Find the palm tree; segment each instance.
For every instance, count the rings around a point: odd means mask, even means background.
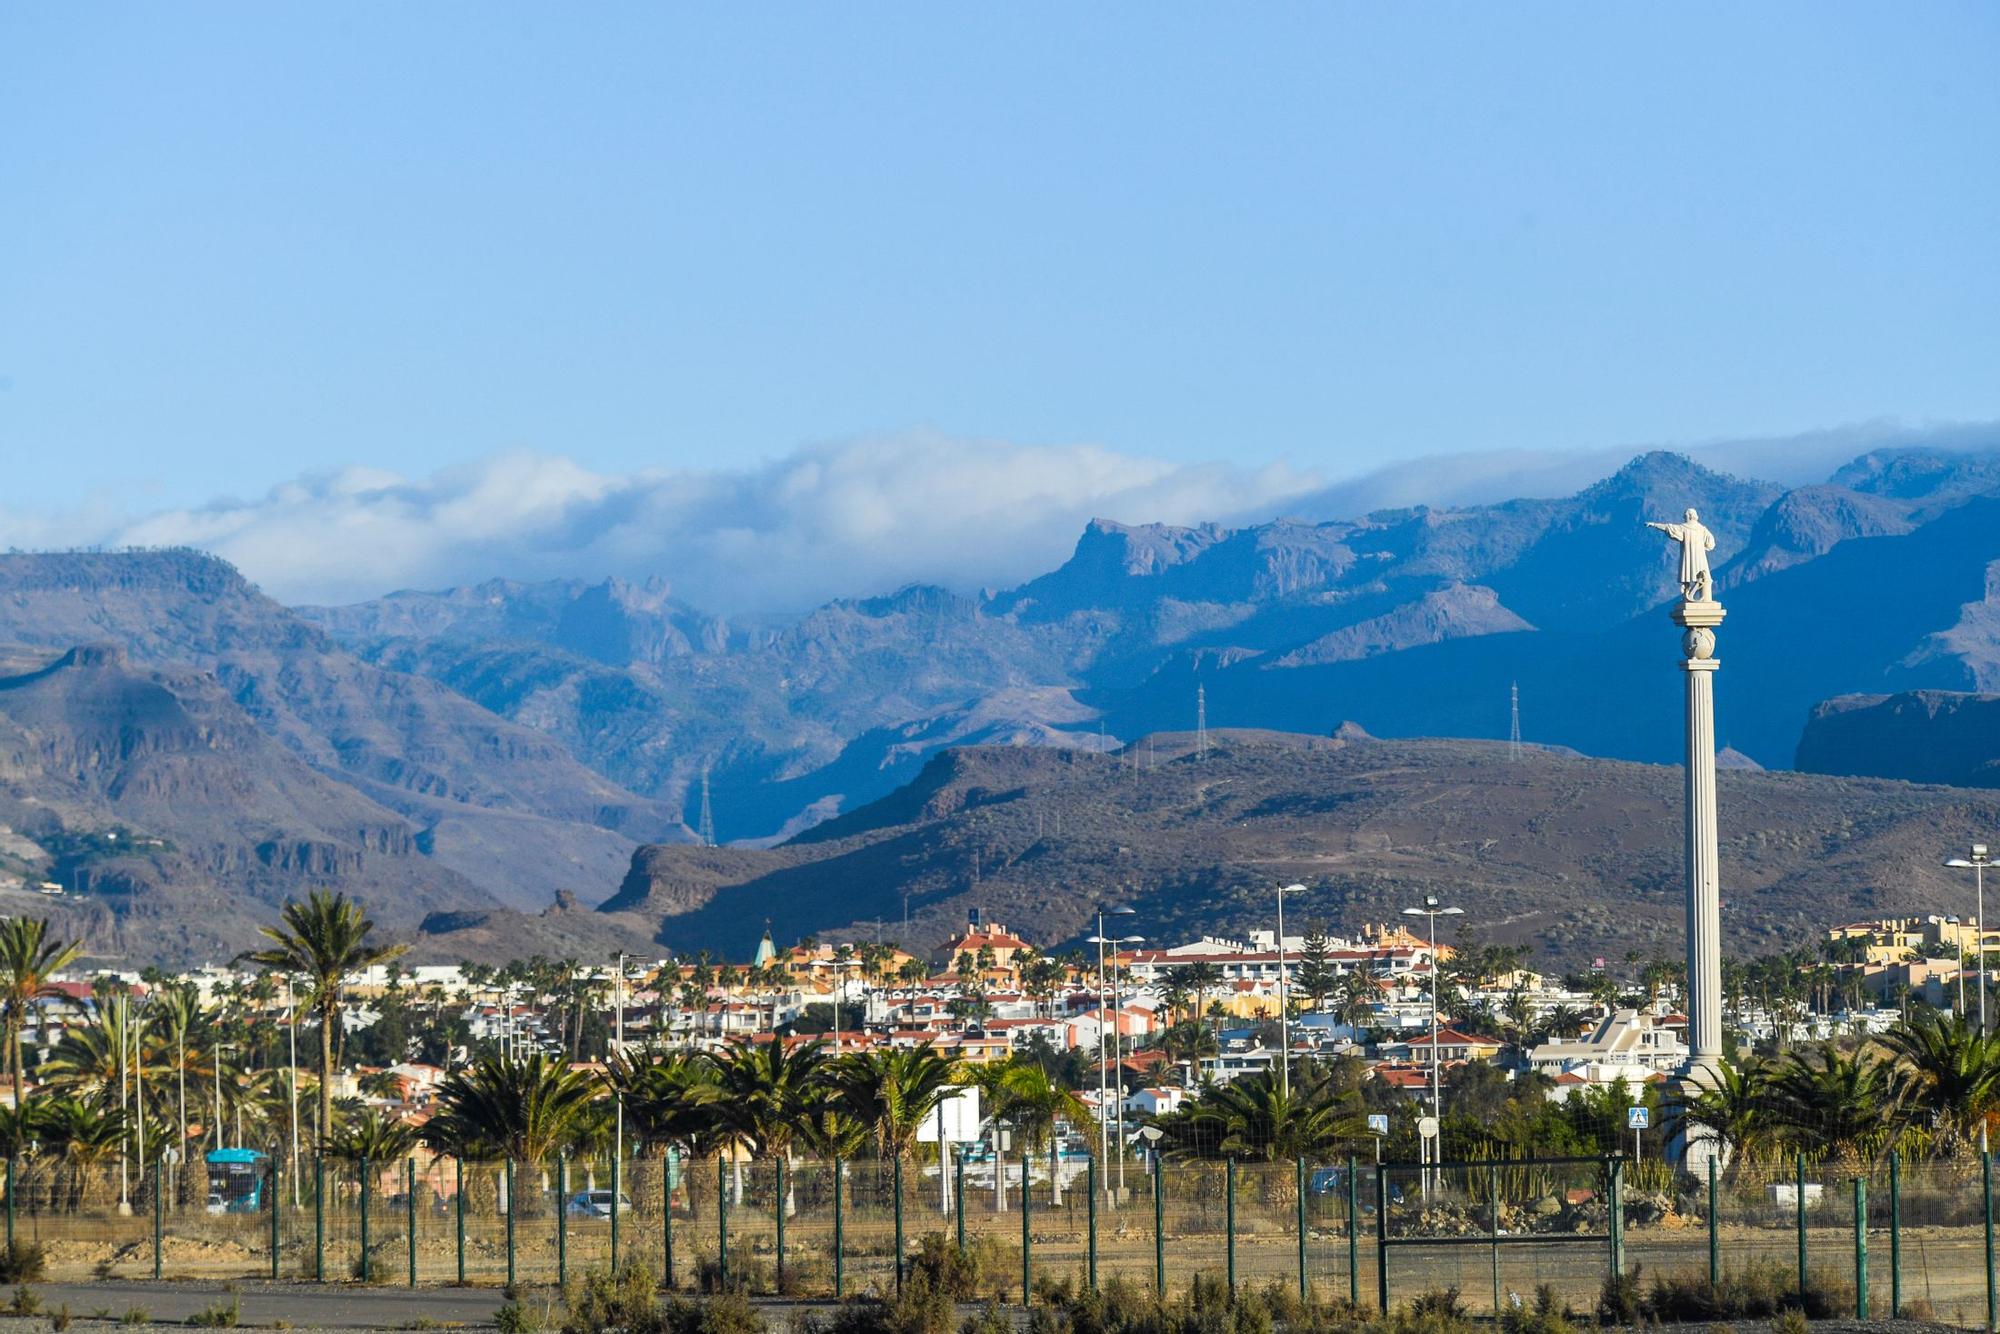
[[[1183,1066],[1183,1087],[1191,1087],[1194,1072],[1199,1069],[1202,1058],[1218,1054],[1219,1047],[1214,1034],[1199,1022],[1184,1020],[1167,1028],[1160,1036],[1159,1047],[1171,1059]]]
[[[756,1155],[789,1158],[792,1139],[798,1126],[826,1096],[820,1078],[826,1058],[826,1043],[816,1041],[789,1048],[781,1038],[765,1044],[737,1046],[716,1060],[722,1096],[715,1105],[716,1114]],[[741,1158],[736,1161],[737,1197],[741,1195]],[[788,1200],[788,1213],[795,1206]]]
[[[71,964],[82,952],[81,942],[64,942],[49,938],[47,918],[0,918],[0,1022],[4,1022],[5,1052],[11,1074],[15,1107],[21,1106],[23,1097],[22,1035],[29,1009],[38,1001],[58,994],[51,976]]]
[[[721,1096],[714,1106],[719,1117],[760,1156],[787,1154],[797,1125],[822,1097],[821,1077],[826,1061],[826,1043],[815,1041],[788,1048],[782,1039],[759,1045],[741,1045],[728,1050],[716,1062]]]
[[[126,1113],[117,1107],[100,1107],[81,1099],[61,1098],[50,1101],[39,1117],[39,1128],[44,1141],[70,1174],[69,1209],[80,1210],[88,1201],[91,1185],[104,1165],[123,1150],[127,1136]]]
[[[401,956],[408,947],[400,944],[370,945],[367,939],[374,926],[360,904],[344,896],[315,890],[304,903],[289,900],[281,912],[281,925],[261,927],[259,932],[274,942],[273,947],[247,955],[252,962],[302,979],[305,1005],[319,1018],[319,1087],[317,1133],[323,1140],[331,1124],[334,1029],[340,1018],[342,984],[347,976]]]
[[[1340,1092],[1324,1067],[1303,1061],[1290,1081],[1289,1095],[1275,1072],[1265,1071],[1241,1077],[1227,1084],[1209,1086],[1198,1101],[1157,1122],[1167,1134],[1167,1153],[1173,1157],[1216,1158],[1234,1157],[1276,1161],[1328,1156],[1344,1143],[1365,1136],[1365,1113],[1353,1095]]]
[[[1692,1097],[1680,1103],[1672,1118],[1679,1127],[1705,1133],[1722,1142],[1732,1175],[1759,1154],[1779,1128],[1773,1115],[1773,1096],[1764,1067],[1751,1061],[1732,1062],[1724,1060]]]
[[[1929,1009],[1896,1024],[1883,1039],[1899,1063],[1893,1077],[1899,1103],[1927,1112],[1956,1142],[1965,1143],[2000,1100],[2000,1035],[1980,1035],[1975,1022]]]
[[[1020,1063],[1007,1069],[1001,1084],[1001,1101],[996,1112],[1009,1118],[1024,1139],[1022,1182],[1025,1190],[1031,1153],[1045,1146],[1052,1147],[1057,1122],[1066,1122],[1079,1127],[1088,1127],[1095,1121],[1090,1109],[1073,1090],[1056,1081],[1037,1063]],[[1051,1161],[1052,1202],[1061,1204],[1059,1165]]]
[[[378,1109],[370,1109],[358,1116],[343,1118],[324,1142],[326,1151],[335,1158],[350,1162],[366,1161],[378,1165],[407,1158],[418,1141],[418,1131],[409,1124],[386,1116]]]
[[[716,1066],[704,1056],[674,1053],[656,1057],[633,1051],[610,1062],[609,1083],[622,1096],[628,1122],[642,1142],[661,1148],[677,1144],[693,1158],[708,1158],[726,1145],[728,1134],[717,1111],[722,1095]]]
[[[589,1105],[599,1092],[598,1082],[586,1071],[575,1071],[539,1052],[524,1060],[488,1058],[449,1076],[438,1089],[435,1113],[422,1134],[431,1146],[466,1157],[499,1157],[536,1166],[570,1142],[581,1127]]]
[[[1898,1118],[1891,1083],[1891,1062],[1859,1053],[1850,1058],[1829,1041],[1815,1048],[1792,1051],[1772,1080],[1773,1114],[1803,1148],[1825,1144],[1835,1157],[1850,1163],[1871,1159],[1896,1133]]]
[[[956,1071],[956,1061],[937,1053],[928,1042],[917,1047],[876,1050],[850,1054],[833,1063],[832,1083],[850,1115],[871,1128],[883,1157],[905,1156],[925,1119],[948,1093]]]

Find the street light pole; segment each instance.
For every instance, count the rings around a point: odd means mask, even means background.
[[[1949,868],[1962,869],[1969,868],[1975,871],[1976,907],[1975,927],[1978,951],[1978,1016],[1979,1032],[1982,1037],[1987,1033],[1987,984],[1986,949],[1983,914],[1983,869],[1990,862],[1987,845],[1979,842],[1971,845],[1969,858],[1955,858],[1947,860],[1944,865]],[[1962,976],[1963,967],[1961,950],[1960,971]]]
[[[1403,915],[1425,917],[1429,920],[1431,1001],[1431,1043],[1430,1058],[1431,1113],[1434,1119],[1441,1116],[1439,1060],[1439,976],[1440,972],[1436,938],[1436,918],[1441,915],[1448,916],[1462,915],[1463,909],[1456,907],[1442,907],[1436,895],[1426,895],[1423,907],[1402,909]]]
[[[1281,1039],[1280,1064],[1281,1095],[1289,1099],[1289,1069],[1290,1057],[1289,1034],[1289,1010],[1285,948],[1284,901],[1286,895],[1305,892],[1307,887],[1300,882],[1280,887],[1277,891],[1277,935]]]
[[[1106,954],[1105,916],[1134,916],[1136,911],[1128,906],[1109,906],[1101,904],[1096,908],[1097,932],[1090,941],[1098,946],[1096,986],[1099,1062],[1099,1097],[1098,1108],[1100,1127],[1099,1159],[1106,1169],[1102,1173],[1102,1191],[1107,1204],[1113,1200],[1113,1186],[1109,1169],[1109,1120],[1108,1116],[1109,1080],[1108,1051],[1104,1029],[1106,992],[1105,985]]]

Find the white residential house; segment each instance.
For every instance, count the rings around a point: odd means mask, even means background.
[[[1634,1083],[1647,1072],[1671,1073],[1685,1064],[1689,1054],[1684,1038],[1684,1018],[1679,1027],[1667,1021],[1678,1016],[1660,1016],[1644,1010],[1624,1009],[1613,1011],[1589,1038],[1549,1041],[1534,1047],[1529,1054],[1530,1068],[1549,1077],[1588,1066],[1627,1070]]]
[[[1146,1116],[1157,1116],[1169,1114],[1179,1109],[1187,1097],[1187,1091],[1179,1087],[1149,1086],[1133,1090],[1124,1099],[1125,1110],[1129,1113]]]

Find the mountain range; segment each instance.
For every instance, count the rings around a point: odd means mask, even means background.
[[[2000,688],[2000,462],[1996,451],[1887,450],[1860,456],[1821,484],[1785,489],[1652,452],[1573,496],[1224,527],[1090,523],[1063,565],[1012,589],[969,592],[919,585],[786,616],[733,617],[684,604],[665,580],[482,584],[334,607],[280,607],[218,558],[186,550],[0,555],[0,875],[80,889],[65,906],[105,949],[199,958],[247,944],[251,916],[311,882],[354,887],[435,955],[587,950],[745,929],[749,918],[708,906],[669,912],[675,894],[631,879],[686,860],[688,884],[743,879],[737,858],[816,859],[946,755],[1014,748],[1053,764],[1116,755],[1140,773],[1164,737],[1193,731],[1325,737],[1344,718],[1381,737],[1505,738],[1515,690],[1528,749],[1655,765],[1676,761],[1681,741],[1673,552],[1644,522],[1695,507],[1718,537],[1718,731],[1737,765],[1984,784],[1977,758],[1943,771],[1901,730],[1856,725],[1836,697],[1960,701],[1917,710],[1935,728],[1976,716],[1977,693]],[[942,854],[926,843],[870,894],[923,884]],[[866,918],[855,903],[823,898],[799,931]],[[1189,924],[1202,921],[1198,852],[1180,852]],[[695,848],[706,808],[723,849]],[[1035,929],[1065,930],[1063,910],[1050,906]]]

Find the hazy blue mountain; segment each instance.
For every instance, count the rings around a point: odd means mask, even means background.
[[[834,603],[795,619],[729,623],[676,602],[667,583],[490,584],[303,613],[371,662],[433,678],[499,714],[547,733],[595,769],[696,821],[703,770],[722,837],[767,839],[888,792],[929,752],[973,739],[1097,744],[1193,723],[1196,685],[1206,686],[1211,722],[1317,731],[1347,716],[1387,733],[1505,736],[1507,684],[1521,681],[1530,734],[1599,754],[1658,759],[1673,754],[1675,700],[1626,689],[1672,657],[1672,635],[1651,620],[1676,593],[1670,545],[1642,525],[1695,506],[1718,536],[1718,579],[1730,606],[1723,711],[1739,750],[1762,765],[1787,764],[1807,709],[1830,694],[1902,682],[1957,685],[2000,676],[2000,623],[1989,628],[1979,534],[1950,528],[1898,577],[1926,586],[1875,614],[1876,631],[1860,649],[1824,613],[1825,579],[1805,574],[1859,541],[1918,535],[2000,481],[2000,455],[1886,450],[1858,458],[1829,483],[1790,490],[1718,474],[1671,453],[1649,453],[1575,495],[1451,509],[1415,508],[1323,523],[1286,519],[1240,528],[1092,522],[1064,564],[1018,587],[974,597],[926,588]],[[1756,588],[1779,574],[1801,576],[1765,597]]]

